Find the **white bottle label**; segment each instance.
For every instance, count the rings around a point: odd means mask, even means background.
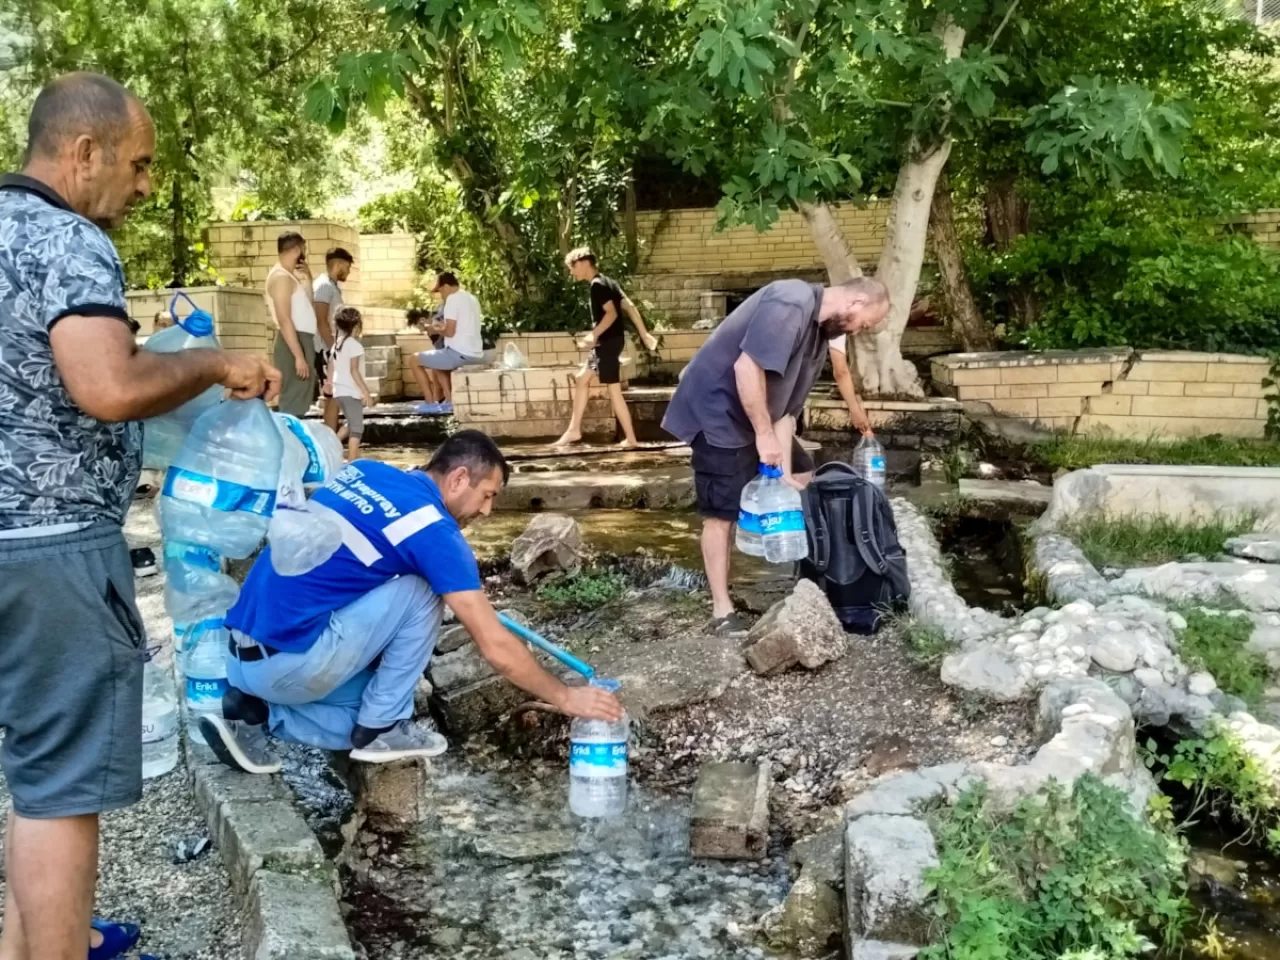
[[[623,742],[589,742],[585,743],[571,742],[570,773],[572,777],[598,778],[625,777],[627,769],[627,743]]]

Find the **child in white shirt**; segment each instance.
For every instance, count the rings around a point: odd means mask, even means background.
[[[374,405],[363,375],[365,351],[358,338],[362,330],[362,316],[355,307],[345,306],[338,310],[334,318],[336,333],[335,341],[329,352],[329,368],[333,396],[346,423],[340,433],[347,433],[347,460],[357,459],[363,431],[363,409]]]

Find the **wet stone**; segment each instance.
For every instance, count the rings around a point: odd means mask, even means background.
[[[555,857],[572,852],[575,844],[574,833],[570,830],[547,830],[527,833],[499,834],[477,837],[473,847],[478,854],[517,862]]]
[[[693,856],[720,859],[758,859],[765,856],[768,836],[768,798],[770,783],[770,763],[710,762],[702,766],[695,787],[690,832],[690,845]]]

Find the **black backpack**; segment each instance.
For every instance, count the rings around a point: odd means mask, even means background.
[[[882,490],[862,478],[847,463],[832,462],[819,467],[803,496],[809,556],[799,564],[799,575],[821,586],[848,633],[874,634],[886,612],[903,608],[910,594],[906,557],[898,538],[892,510]]]

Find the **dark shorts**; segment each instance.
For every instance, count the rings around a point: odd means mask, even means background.
[[[103,523],[71,534],[0,542],[0,727],[6,730],[0,759],[17,814],[40,819],[99,813],[133,804],[141,798],[142,689],[145,631],[135,604],[133,569],[120,527]]]
[[[619,337],[601,341],[596,344],[588,361],[589,368],[596,374],[600,383],[606,385],[620,383],[620,358],[625,342],[624,338]]]
[[[698,513],[704,517],[735,522],[738,518],[742,490],[757,475],[760,464],[755,444],[735,449],[715,447],[707,444],[701,434],[692,443],[692,466],[694,471]],[[793,437],[792,446],[792,472],[797,474],[813,472],[814,460]]]

